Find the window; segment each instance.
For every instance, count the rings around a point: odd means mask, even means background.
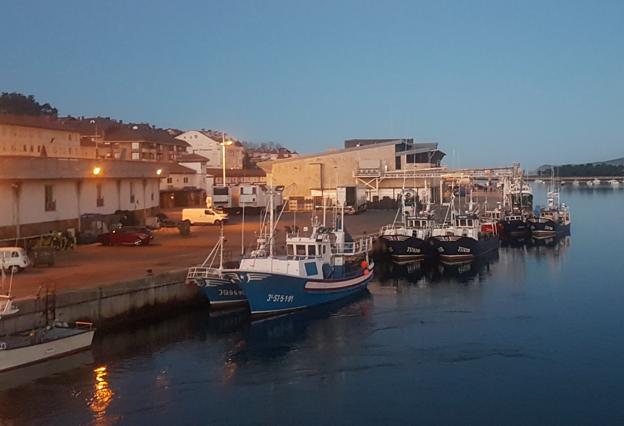
[[[140,154],[137,152],[133,152],[131,155],[132,160],[139,160],[140,158]]]
[[[173,179],[170,177],[168,177],[166,181],[169,185],[170,184],[173,182]]]
[[[290,244],[288,245],[287,246],[287,256],[294,256],[294,245]]]
[[[13,251],[11,255],[11,257],[16,258],[20,257],[19,256],[19,253],[17,251]]]
[[[309,262],[311,263],[306,263],[304,264],[306,272],[307,275],[310,276],[317,275],[318,273],[318,271],[317,266],[315,262]]]
[[[53,190],[53,185],[45,185],[45,211],[55,211],[56,209]]]
[[[102,184],[100,183],[99,182],[96,186],[96,195],[97,193],[96,200],[96,206],[99,207],[103,207],[104,205],[104,201],[102,193]]]
[[[306,256],[306,246],[304,245],[296,245],[296,255],[299,256]]]
[[[135,203],[134,184],[134,182],[130,182],[130,203],[133,204]]]
[[[315,245],[308,245],[308,256],[316,256],[316,249]]]
[[[400,170],[401,168],[401,158],[402,157],[399,156],[395,157],[395,168],[396,170]]]
[[[137,142],[132,142],[131,145],[132,150],[139,150],[140,146],[141,145]]]
[[[188,177],[184,177],[183,180],[184,183],[188,183],[189,182],[189,178]]]

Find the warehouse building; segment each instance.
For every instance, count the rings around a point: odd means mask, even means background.
[[[334,198],[336,187],[357,185],[365,187],[369,201],[375,201],[385,198],[395,199],[404,186],[429,191],[435,196],[439,183],[439,178],[411,177],[416,175],[422,176],[424,171],[432,169],[439,171],[441,161],[445,154],[439,150],[437,143],[415,143],[413,139],[353,139],[345,141],[344,149],[328,151],[320,154],[304,155],[294,158],[263,162],[258,164],[267,172],[267,180],[274,185],[281,185],[285,187],[284,193],[285,197],[308,197],[317,196]]]

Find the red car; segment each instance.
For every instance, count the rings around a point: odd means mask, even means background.
[[[152,232],[145,228],[128,226],[112,230],[111,232],[98,235],[97,241],[103,245],[120,245],[124,244],[140,246],[141,245],[147,245],[153,238]]]

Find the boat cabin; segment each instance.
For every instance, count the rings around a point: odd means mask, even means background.
[[[407,227],[410,228],[423,229],[431,227],[433,225],[433,221],[431,218],[427,217],[407,217]]]

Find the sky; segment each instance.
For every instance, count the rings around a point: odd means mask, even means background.
[[[182,129],[222,129],[241,140],[278,143],[306,154],[342,146],[345,139],[406,137],[438,142],[447,155],[444,162],[451,167],[493,167],[519,162],[528,169],[546,163],[558,164],[606,160],[624,155],[624,1],[364,1],[234,1],[88,0],[38,1],[22,0],[3,3],[0,13],[0,91],[19,91],[56,106],[63,115],[103,116]]]

